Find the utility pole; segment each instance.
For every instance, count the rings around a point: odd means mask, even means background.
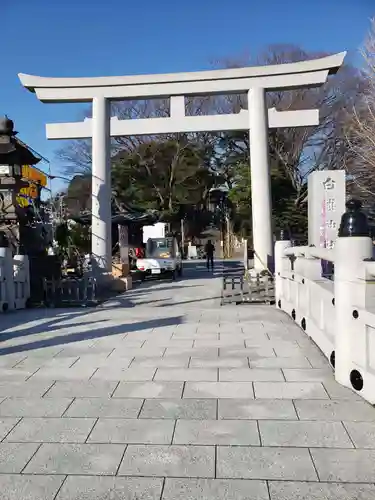
[[[226,236],[226,258],[230,258],[231,257],[230,232],[230,220],[228,210],[226,207],[225,214],[226,230],[225,228]]]
[[[184,220],[185,219],[181,218],[181,240],[182,254],[182,258],[184,258],[185,240],[184,224]]]

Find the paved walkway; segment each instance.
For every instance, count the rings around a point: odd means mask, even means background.
[[[375,410],[355,395],[334,382],[330,368],[317,349],[287,317],[272,307],[248,306],[219,306],[220,281],[199,267],[179,281],[147,284],[97,310],[28,311],[15,315],[0,316],[0,499],[27,500],[252,500],[374,500],[375,493]]]

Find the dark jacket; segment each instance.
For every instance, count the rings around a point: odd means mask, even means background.
[[[211,243],[207,243],[205,246],[205,252],[208,257],[212,257],[215,251],[215,248],[213,244]]]

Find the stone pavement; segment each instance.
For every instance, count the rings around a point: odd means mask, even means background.
[[[98,309],[34,310],[0,317],[0,499],[26,500],[223,500],[366,500],[375,499],[375,410],[353,393],[335,383],[329,366],[318,350],[284,314],[269,306],[219,306],[220,278],[209,275],[202,266],[191,264],[185,277],[180,281],[147,283]]]

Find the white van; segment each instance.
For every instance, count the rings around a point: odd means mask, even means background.
[[[175,237],[166,237],[164,238],[148,238],[146,245],[146,254],[145,258],[137,259],[136,265],[137,269],[143,273],[142,279],[149,277],[159,278],[169,276],[174,280],[178,276],[182,276],[182,255]]]

